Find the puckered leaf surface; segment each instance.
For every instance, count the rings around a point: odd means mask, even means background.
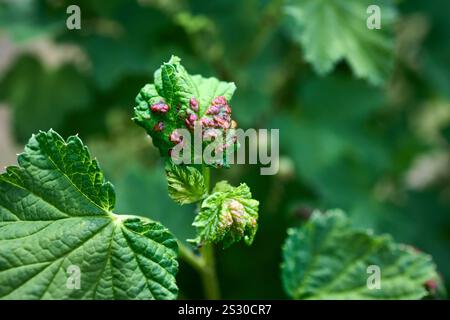
[[[249,187],[244,183],[237,187],[233,187],[225,181],[218,182],[210,195],[202,202],[200,212],[196,217],[193,224],[198,229],[198,238],[194,241],[198,244],[223,242],[224,247],[228,247],[232,244],[243,239],[249,245],[252,243],[257,230],[258,210],[259,202],[253,199]]]
[[[178,135],[179,129],[187,129],[192,131],[195,125],[200,125],[203,135],[207,129],[218,129],[227,132],[231,126],[231,110],[229,103],[236,88],[235,84],[231,82],[224,82],[212,77],[206,78],[199,75],[190,75],[182,65],[178,57],[172,56],[170,60],[162,65],[154,74],[154,83],[145,85],[137,96],[133,119],[139,126],[143,127],[152,138],[153,144],[159,149],[161,156],[165,158],[169,157],[174,146],[180,143],[186,143]],[[229,166],[225,161],[219,161],[218,166]],[[217,108],[214,112],[207,112],[210,107]],[[204,137],[204,146],[209,145],[208,140]],[[234,146],[234,142],[227,147]]]
[[[286,291],[293,299],[420,299],[426,295],[425,282],[438,279],[431,257],[408,246],[395,243],[390,236],[375,236],[369,232],[353,229],[345,215],[338,210],[323,213],[316,211],[303,227],[296,229],[290,229],[283,250],[282,279]],[[374,276],[369,266],[379,267],[381,284],[379,289],[367,285],[370,276]]]
[[[117,215],[113,213],[115,198],[113,186],[105,180],[96,160],[91,160],[88,150],[77,136],[69,137],[66,142],[55,132],[51,130],[33,136],[18,159],[19,167],[10,167],[0,177],[0,298],[7,299],[175,299],[178,290],[174,279],[178,269],[176,241],[166,228],[156,222],[135,216]],[[79,270],[79,286],[75,285],[78,273],[72,270]]]

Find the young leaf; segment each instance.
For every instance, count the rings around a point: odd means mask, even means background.
[[[156,222],[141,217],[117,215],[111,212],[114,208],[115,196],[113,186],[105,180],[97,162],[91,159],[88,150],[77,136],[69,137],[66,142],[53,130],[32,136],[25,148],[25,152],[18,156],[19,167],[10,167],[0,177],[0,298],[7,299],[174,299],[177,295],[175,276],[178,270],[176,241],[166,228]]]
[[[391,35],[392,23],[395,17],[395,9],[391,0],[335,0],[331,1],[317,0],[286,0],[285,11],[287,15],[288,30],[294,40],[301,44],[305,53],[305,59],[312,64],[318,73],[323,74],[330,72],[336,63],[343,59],[347,60],[357,77],[368,79],[372,84],[382,84],[389,75],[393,65],[394,40]],[[368,29],[366,20],[371,16],[366,11],[373,4],[378,5],[381,12],[381,29]]]
[[[238,241],[244,238],[245,243],[249,245],[252,243],[257,230],[258,210],[259,202],[253,199],[249,187],[245,184],[235,187],[230,186],[226,181],[220,181],[214,188],[212,194],[205,199],[202,203],[200,211],[196,217],[193,224],[197,228],[198,236],[194,241],[199,245],[206,243],[215,243],[222,242],[225,248]]]
[[[419,299],[427,295],[425,284],[428,280],[438,279],[435,267],[430,257],[408,246],[395,243],[389,235],[376,236],[366,231],[356,230],[351,227],[349,221],[341,211],[335,210],[323,213],[316,211],[302,228],[290,229],[283,250],[282,279],[286,291],[293,299]],[[372,274],[374,266],[380,270],[380,287],[369,287],[368,283],[375,279],[369,279]]]
[[[204,146],[210,144],[206,139],[207,132],[211,133],[212,129],[217,129],[226,134],[232,126],[231,111],[229,103],[236,88],[234,83],[223,82],[213,78],[205,78],[199,75],[190,76],[181,64],[178,57],[172,56],[169,62],[163,64],[154,74],[154,84],[148,84],[143,87],[136,98],[136,106],[134,110],[135,115],[133,119],[139,126],[143,127],[152,138],[154,145],[159,149],[161,156],[166,158],[171,155],[172,148],[176,145],[184,143],[177,129],[186,129],[193,130],[195,125],[200,125],[205,139]],[[235,140],[226,141],[225,148],[235,148]],[[219,161],[215,166],[229,166],[225,161]]]
[[[169,196],[181,205],[197,202],[204,198],[207,192],[202,174],[197,169],[193,167],[168,164],[166,167],[166,171]]]

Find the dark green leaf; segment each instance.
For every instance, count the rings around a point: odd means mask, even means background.
[[[353,229],[343,212],[336,210],[323,213],[316,211],[305,225],[297,229],[290,229],[283,250],[282,280],[286,291],[293,299],[420,299],[427,295],[425,283],[430,280],[437,280],[437,275],[434,264],[430,256],[419,252],[411,247],[395,243],[389,235],[376,236],[368,231]],[[368,279],[371,274],[368,270],[372,266],[378,267],[380,272],[380,288],[369,288]]]
[[[0,177],[0,271],[0,297],[6,299],[175,299],[178,291],[175,281],[175,276],[178,269],[176,240],[162,225],[149,219],[112,213],[115,197],[113,186],[105,180],[96,161],[91,159],[87,149],[78,137],[72,136],[65,141],[55,132],[51,130],[33,136],[18,159],[19,167],[10,167]],[[80,271],[80,286],[75,288],[67,285],[74,267]]]

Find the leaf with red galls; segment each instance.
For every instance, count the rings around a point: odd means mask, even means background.
[[[202,127],[202,134],[209,128],[221,129],[226,137],[226,132],[231,126],[231,109],[229,102],[236,88],[234,83],[222,82],[215,78],[205,78],[199,75],[190,75],[181,64],[178,57],[172,56],[169,62],[163,64],[154,74],[154,84],[148,84],[143,87],[136,98],[135,115],[133,119],[137,124],[144,128],[151,137],[155,146],[160,150],[160,154],[164,157],[170,157],[172,147],[181,142],[181,137],[176,130],[183,128],[193,130],[197,122]],[[216,167],[229,167],[225,160],[212,165]],[[235,141],[230,141],[223,147],[228,148],[235,147]],[[207,146],[210,142],[204,141],[203,146]]]

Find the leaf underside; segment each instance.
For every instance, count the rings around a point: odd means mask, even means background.
[[[293,299],[419,299],[427,295],[424,284],[429,280],[434,280],[438,278],[431,257],[405,245],[396,244],[390,236],[374,236],[368,232],[352,229],[347,218],[340,210],[329,211],[324,214],[316,211],[308,222],[303,227],[296,229],[290,229],[283,250],[282,279],[286,291]],[[381,288],[368,288],[368,278],[373,274],[368,272],[368,266],[378,266],[380,271]]]
[[[51,130],[33,136],[18,159],[19,167],[10,167],[0,177],[0,298],[5,299],[174,299],[177,295],[175,276],[178,270],[176,241],[166,228],[154,221],[134,216],[123,216],[112,213],[115,197],[113,186],[105,181],[97,162],[91,159],[87,148],[78,137],[72,136],[65,141],[55,132]]]

